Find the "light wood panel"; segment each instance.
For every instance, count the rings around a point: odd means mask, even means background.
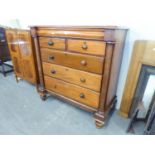
[[[133,49],[133,53],[132,55],[130,64],[127,77],[126,82],[122,99],[120,110],[120,114],[125,117],[128,117],[132,103],[132,99],[133,99],[136,88],[138,81],[139,76],[141,69],[141,67],[143,64],[148,65],[155,66],[155,41],[136,41]]]

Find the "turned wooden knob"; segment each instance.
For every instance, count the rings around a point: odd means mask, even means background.
[[[80,95],[80,98],[85,98],[85,96],[82,92]]]
[[[48,44],[49,46],[53,46],[54,44],[54,42],[53,41],[49,41]]]
[[[56,74],[56,71],[55,70],[51,70],[52,75],[53,74]]]
[[[81,65],[86,66],[87,64],[86,60],[82,60],[81,63]]]
[[[86,79],[84,78],[80,78],[80,80],[82,83],[86,82]]]
[[[50,60],[54,60],[56,58],[53,56],[49,56],[48,59]]]
[[[86,43],[85,41],[82,46],[83,51],[84,50],[87,50],[88,48],[87,44]]]

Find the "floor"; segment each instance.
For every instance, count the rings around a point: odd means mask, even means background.
[[[104,128],[98,129],[95,126],[92,114],[75,107],[71,105],[60,101],[50,96],[46,101],[42,101],[39,96],[34,86],[22,80],[17,84],[12,72],[5,77],[0,74],[0,134],[37,134],[41,134],[45,135],[50,134],[64,135],[68,134],[73,135],[79,135],[85,134],[90,135],[96,135],[101,134],[105,135],[116,134],[114,135],[126,134],[126,130],[129,122],[129,120],[121,117],[117,114],[116,110],[109,119]],[[142,134],[141,125],[136,128],[136,134]]]

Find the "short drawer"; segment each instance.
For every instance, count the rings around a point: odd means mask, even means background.
[[[102,74],[103,62],[104,59],[102,57],[90,56],[81,54],[77,54],[73,53],[65,52],[57,50],[47,49],[42,47],[41,52],[42,61],[47,62],[64,66],[73,68],[90,72],[100,74]]]
[[[40,47],[43,47],[55,49],[65,50],[65,39],[56,38],[46,37],[39,37],[39,41]]]
[[[105,42],[97,41],[80,40],[79,40],[70,39],[67,41],[68,45],[68,49],[69,51],[73,51],[77,52],[90,54],[95,55],[100,55],[104,56],[105,54],[105,50],[106,44]]]
[[[98,108],[99,102],[99,98],[100,94],[91,90],[84,88],[68,83],[65,82],[57,79],[46,76],[44,76],[45,86],[46,89],[49,90],[54,91],[52,92],[58,93],[69,98],[79,102],[95,108]]]
[[[91,89],[95,91],[100,91],[101,83],[102,76],[97,74],[90,73],[83,71],[78,70],[67,67],[62,66],[48,63],[44,62],[43,63],[43,70],[44,74],[52,77],[60,79],[67,82],[71,83],[87,88]]]

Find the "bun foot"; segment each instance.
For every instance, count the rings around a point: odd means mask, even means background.
[[[97,128],[102,128],[103,127],[105,123],[105,119],[104,114],[103,112],[96,112],[94,115],[95,123]]]
[[[40,98],[44,101],[47,99],[47,95],[45,94],[40,94]]]
[[[99,129],[103,127],[104,126],[104,122],[100,122],[96,120],[95,122],[96,126],[96,128],[100,128]]]

